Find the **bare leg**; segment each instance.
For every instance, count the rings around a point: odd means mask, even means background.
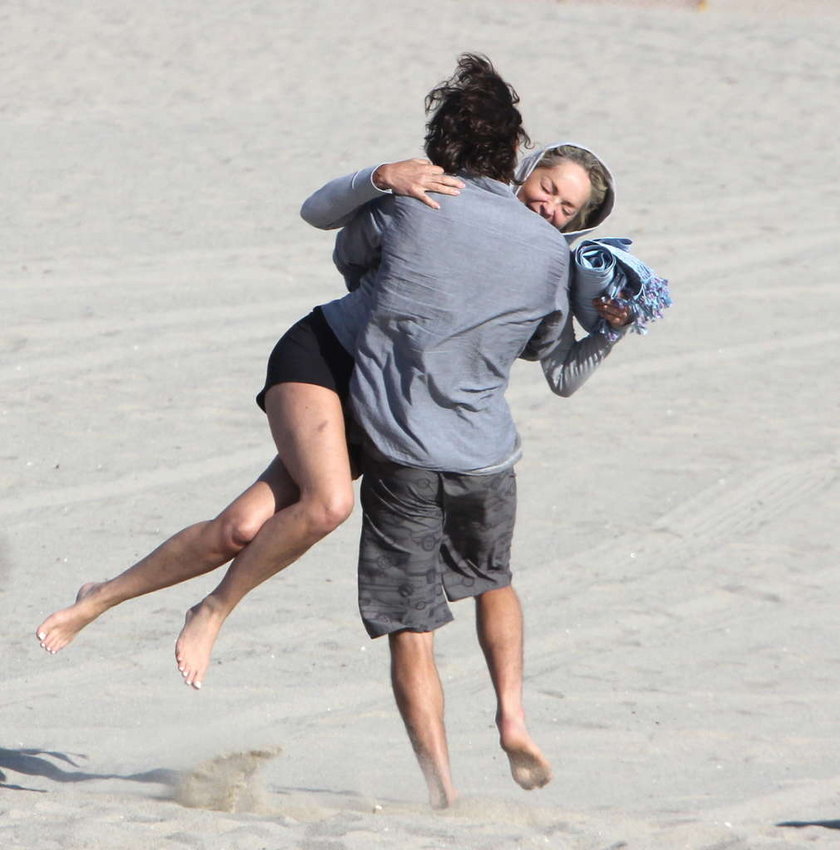
[[[455,800],[457,795],[452,782],[444,720],[444,696],[434,657],[434,632],[419,633],[407,631],[400,631],[389,635],[392,685],[396,701],[414,751],[427,784],[431,806],[437,809],[448,808]]]
[[[337,394],[321,386],[298,383],[284,383],[273,386],[266,395],[266,409],[279,455],[299,491],[299,500],[281,510],[263,525],[256,537],[234,560],[220,584],[203,600],[187,612],[185,624],[176,643],[176,661],[187,685],[200,688],[210,661],[211,652],[221,626],[240,600],[251,590],[295,561],[314,544],[332,531],[351,514],[353,503],[352,480],[346,442],[343,411]]]
[[[497,698],[496,724],[499,730],[501,746],[509,758],[511,772],[515,781],[526,790],[542,787],[552,779],[551,766],[528,733],[522,699],[523,661],[523,622],[521,605],[514,589],[509,586],[481,594],[476,599],[476,622],[479,642],[484,653]]]
[[[108,581],[86,583],[80,588],[74,604],[51,615],[35,630],[41,646],[51,653],[55,653],[72,641],[79,631],[107,610],[127,600],[188,580],[217,568],[230,560],[255,537],[260,527],[279,509],[297,499],[298,493],[279,458],[275,459],[260,478],[213,520],[198,523],[180,531],[123,573]]]

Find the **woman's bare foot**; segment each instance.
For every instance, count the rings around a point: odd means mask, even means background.
[[[200,690],[210,662],[211,653],[220,629],[225,618],[215,605],[206,598],[187,612],[184,625],[176,643],[175,655],[177,664],[186,684]]]
[[[499,725],[501,746],[509,758],[511,773],[518,785],[527,791],[545,786],[552,778],[551,766],[529,734],[523,721],[500,721]]]
[[[85,583],[78,591],[75,603],[50,615],[35,631],[41,647],[50,653],[55,654],[71,642],[81,630],[110,607],[98,600],[96,591],[105,583]]]

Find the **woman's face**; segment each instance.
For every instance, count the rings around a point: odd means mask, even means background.
[[[551,167],[536,167],[517,192],[517,197],[533,211],[539,214],[557,228],[562,229],[588,202],[591,191],[591,184],[587,172],[581,165],[568,160]]]

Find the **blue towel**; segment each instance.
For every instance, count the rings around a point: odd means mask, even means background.
[[[571,298],[573,313],[580,324],[589,333],[600,332],[613,342],[621,336],[596,310],[592,302],[597,298],[613,299],[630,308],[633,316],[631,328],[635,333],[646,334],[648,323],[662,317],[662,311],[672,303],[667,282],[628,250],[633,241],[625,238],[605,238],[583,241],[572,251]]]

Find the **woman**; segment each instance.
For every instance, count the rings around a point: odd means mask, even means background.
[[[236,558],[218,587],[203,601],[190,610],[176,647],[176,658],[185,683],[199,689],[210,658],[211,649],[224,619],[250,589],[289,564],[348,517],[353,507],[352,479],[343,408],[353,360],[324,317],[324,311],[318,309],[286,333],[270,359],[266,385],[259,398],[266,411],[278,454],[260,478],[214,519],[185,528],[120,575],[108,581],[83,585],[74,604],[49,616],[35,632],[43,648],[54,654],[68,644],[83,627],[120,602],[204,574]],[[415,160],[367,170],[377,184],[354,175],[341,204],[334,204],[339,181],[334,181],[306,202],[301,214],[310,222],[323,227],[341,226],[359,205],[387,190],[414,196],[433,206],[429,191],[457,194],[459,181],[444,174],[449,164],[445,157],[433,165]],[[591,202],[586,167],[562,157],[559,162],[538,163],[522,182],[517,194],[523,203],[561,229],[574,226]],[[440,103],[433,91],[426,105],[435,107],[428,125],[427,150],[433,160],[445,152],[447,139],[442,136],[448,107],[474,94],[471,130],[477,136],[487,131],[478,87],[489,81],[464,72],[463,58],[458,72],[444,87],[448,93]],[[545,369],[554,390],[566,394],[581,384],[598,360],[575,341],[568,322],[569,330]],[[609,173],[592,157],[603,172],[606,190],[591,220],[592,226],[601,222],[613,204]],[[527,139],[519,123],[495,132],[494,142],[505,133],[513,156],[520,141]],[[603,305],[603,315],[618,327],[628,317],[616,305]],[[345,277],[364,284],[364,270],[344,269]],[[347,311],[361,298],[351,293],[344,302]],[[512,90],[494,74],[493,87]],[[592,342],[605,352],[610,349],[601,339]]]

